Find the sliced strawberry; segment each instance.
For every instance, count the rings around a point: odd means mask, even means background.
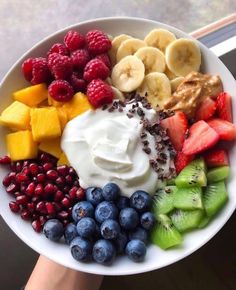
[[[229,141],[234,140],[236,139],[236,126],[232,123],[229,122],[225,120],[217,119],[212,119],[207,122],[211,128],[213,128],[218,134],[220,139],[223,140]]]
[[[175,158],[175,166],[177,174],[185,168],[194,158],[194,156],[189,155],[185,155],[185,154],[179,151],[178,151]]]
[[[217,110],[219,118],[230,122],[233,122],[232,113],[232,101],[231,97],[228,93],[224,92],[223,92],[218,95],[216,103],[217,103]]]
[[[183,148],[182,150],[184,154],[189,155],[193,155],[199,153],[208,149],[214,145],[216,144],[219,139],[219,136],[217,132],[209,126],[206,122],[201,120],[195,123],[190,127],[189,132],[189,137],[184,141]]]
[[[214,114],[216,110],[217,107],[216,102],[209,97],[202,102],[196,112],[195,117],[196,120],[207,120],[211,118]]]
[[[166,129],[172,143],[174,147],[177,151],[181,151],[184,142],[185,134],[186,131],[188,126],[188,122],[186,117],[184,113],[179,111],[174,113],[176,114],[172,116],[162,120],[161,123],[162,127],[164,127]]]
[[[212,167],[223,166],[229,165],[229,161],[228,156],[226,151],[221,149],[214,149],[204,155],[204,159],[208,167]]]

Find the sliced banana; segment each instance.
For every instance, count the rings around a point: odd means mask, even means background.
[[[179,77],[175,78],[170,81],[171,87],[171,91],[172,93],[176,91],[177,88],[184,79],[184,77]]]
[[[166,50],[166,62],[168,67],[172,72],[178,76],[185,76],[189,73],[193,71],[199,71],[199,70],[201,63],[201,52],[199,47],[195,40],[187,39],[179,38],[181,39],[176,40],[169,45]]]
[[[147,99],[154,109],[162,109],[164,104],[171,96],[171,87],[170,82],[166,75],[163,73],[158,72],[154,72],[147,75],[146,75],[143,82],[141,86],[138,90],[137,92],[142,96],[146,96],[148,98]]]
[[[144,78],[145,67],[141,60],[135,56],[130,55],[125,57],[120,61],[120,62],[115,65],[112,71],[111,77],[112,81],[112,84],[121,91],[124,92],[131,92],[137,89],[141,84]]]
[[[115,87],[113,86],[111,86],[113,92],[115,97],[115,99],[119,99],[121,101],[125,101],[125,98],[123,93]]]
[[[164,72],[169,79],[170,80],[177,78],[177,77],[172,71],[171,72],[167,66],[166,65],[166,70]]]
[[[132,39],[124,40],[126,41],[122,42],[117,51],[116,58],[117,62],[118,62],[123,58],[126,56],[131,55],[133,55],[136,51],[142,47],[143,47],[147,46],[145,42],[139,39],[133,38]]]
[[[128,39],[131,39],[132,37],[126,34],[122,34],[117,36],[112,40],[112,47],[109,51],[109,56],[113,65],[116,63],[116,57],[117,51],[122,42],[123,42]]]
[[[151,31],[150,31],[144,40],[147,44],[148,46],[152,46],[157,48],[161,50],[161,51],[165,53],[166,47],[172,42],[177,39],[176,38],[175,35],[171,32],[165,29],[155,29]]]
[[[147,74],[153,72],[164,72],[165,68],[166,68],[165,57],[163,53],[158,49],[153,47],[143,47],[139,49],[138,50],[134,55],[141,59],[144,64],[145,68],[145,74]]]

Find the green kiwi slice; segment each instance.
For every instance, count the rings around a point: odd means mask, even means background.
[[[201,187],[206,186],[207,182],[206,173],[206,166],[204,160],[200,158],[193,161],[184,168],[176,178],[175,180],[176,186],[180,188],[200,186]]]
[[[204,211],[202,210],[195,210],[191,211],[181,210],[178,209],[173,212],[172,212],[170,216],[173,223],[179,232],[184,232],[198,227],[204,215]]]
[[[207,174],[207,179],[208,183],[211,183],[223,180],[228,178],[230,173],[230,169],[229,166],[220,166],[222,167],[218,167],[210,169]]]
[[[198,226],[199,229],[204,228],[210,223],[211,219],[211,218],[205,215],[205,217],[204,215],[201,221]]]
[[[203,203],[206,213],[208,217],[211,217],[218,213],[227,201],[228,199],[228,194],[225,185],[224,181],[220,181],[208,185],[205,190],[203,196]]]
[[[178,188],[177,192],[174,194],[173,203],[174,207],[180,209],[186,210],[203,209],[202,196],[202,188],[200,187],[194,187],[190,188]]]
[[[165,250],[165,249],[178,245],[182,242],[182,236],[174,226],[171,220],[168,216],[164,215],[159,215],[157,222],[153,229],[151,233],[151,242],[159,246],[160,248]]]
[[[160,214],[165,214],[169,212],[174,209],[173,202],[173,196],[177,189],[176,186],[167,186],[163,189],[160,189],[154,197],[153,208],[153,212],[155,215],[157,219]]]

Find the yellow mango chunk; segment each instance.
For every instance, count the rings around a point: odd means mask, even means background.
[[[59,159],[57,163],[58,167],[60,165],[66,165],[70,166],[69,162],[64,152],[61,153],[63,154],[61,154]]]
[[[38,148],[37,144],[33,139],[32,132],[28,130],[24,130],[26,131],[20,131],[13,133],[8,134],[6,135],[6,139],[7,149],[10,156],[13,161],[28,159],[36,158],[38,153]]]
[[[35,107],[36,106],[43,101],[48,98],[48,92],[46,84],[42,83],[43,84],[40,84],[28,87],[15,92],[13,94],[14,99],[23,103],[31,107]]]
[[[57,107],[58,116],[60,121],[61,129],[63,130],[65,127],[68,121],[68,118],[67,113],[64,108],[60,107]]]
[[[35,108],[31,109],[31,123],[33,138],[36,141],[41,141],[58,137],[61,135],[61,127],[60,122],[56,108],[52,107],[46,107],[44,108]]]
[[[60,145],[61,139],[59,138],[55,138],[57,139],[52,139],[43,141],[39,144],[39,148],[40,150],[50,154],[56,157],[56,158],[60,158],[62,151]]]
[[[48,94],[48,104],[51,106],[57,107],[61,107],[64,103],[65,102],[59,102],[55,100]]]
[[[10,128],[17,130],[22,130],[29,129],[30,127],[30,107],[29,107],[21,102],[15,101],[3,111],[0,117],[0,122],[4,125]]]
[[[67,113],[68,119],[70,120],[83,113],[88,110],[93,109],[92,105],[89,102],[86,95],[80,92],[77,92],[73,97],[71,101],[65,103],[62,107]]]

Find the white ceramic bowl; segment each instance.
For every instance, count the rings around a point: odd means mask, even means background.
[[[183,244],[177,248],[164,251],[153,245],[149,246],[146,258],[143,263],[134,263],[124,256],[116,259],[112,266],[105,266],[94,263],[79,263],[74,260],[71,255],[68,246],[51,242],[45,238],[42,234],[38,234],[33,231],[30,224],[24,221],[18,216],[14,214],[9,210],[8,205],[10,198],[5,192],[4,188],[1,185],[0,200],[0,212],[3,218],[16,235],[37,252],[46,256],[54,261],[74,269],[95,274],[112,275],[124,275],[135,274],[149,271],[164,267],[178,261],[194,252],[210,240],[225,224],[232,214],[236,206],[236,196],[234,190],[236,187],[236,145],[230,150],[231,172],[231,178],[228,182],[227,186],[229,194],[229,201],[219,215],[215,218],[211,224],[204,229],[194,231],[185,235]],[[88,30],[98,28],[113,36],[125,33],[141,39],[151,30],[155,28],[165,28],[171,31],[178,37],[182,37],[189,38],[190,36],[175,28],[161,23],[149,20],[134,18],[106,18],[93,20],[77,24],[55,33],[42,41],[36,45],[24,55],[11,69],[3,80],[0,89],[0,95],[1,99],[0,106],[1,111],[12,102],[12,92],[29,85],[24,79],[21,73],[21,65],[24,59],[28,57],[45,55],[45,54],[53,43],[62,41],[65,34],[71,28],[77,29],[85,34]],[[229,71],[217,57],[203,45],[199,43],[201,49],[203,61],[202,71],[213,74],[219,74],[223,82],[225,91],[229,92],[233,97],[233,102],[234,114],[236,114],[236,84],[234,79]],[[0,156],[6,154],[5,143],[4,137],[6,132],[1,126],[0,131]],[[6,172],[1,168],[0,179],[2,180]]]

